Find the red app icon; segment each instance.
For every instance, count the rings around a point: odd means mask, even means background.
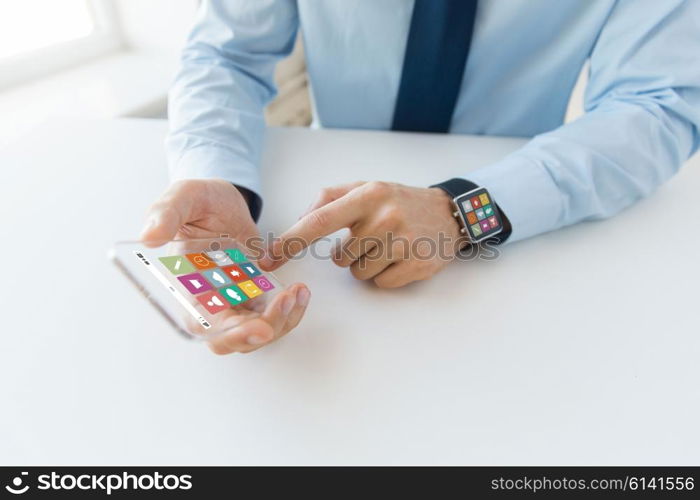
[[[478,197],[476,196],[472,198],[471,197],[470,201],[474,209],[480,208],[481,207],[481,203]]]
[[[498,226],[498,222],[496,217],[494,216],[492,216],[488,218],[488,221],[491,228],[495,228]]]
[[[244,281],[251,279],[243,272],[243,271],[239,266],[235,265],[230,265],[232,266],[227,266],[222,268],[223,271],[227,273],[227,274],[233,281],[238,283]]]
[[[229,308],[229,304],[218,292],[212,291],[207,293],[200,295],[196,297],[199,302],[204,306],[209,313],[214,314]]]
[[[214,263],[205,256],[200,253],[193,253],[191,254],[186,254],[187,259],[194,265],[199,269],[207,269],[216,267],[216,264]]]

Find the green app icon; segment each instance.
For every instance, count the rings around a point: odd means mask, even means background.
[[[226,249],[225,251],[233,261],[237,263],[242,262],[244,262],[248,260],[244,253],[241,250],[237,249]]]
[[[487,217],[494,215],[494,211],[492,206],[490,205],[488,205],[484,207],[484,211]]]
[[[219,293],[229,302],[234,306],[245,302],[248,298],[245,293],[242,292],[241,289],[234,285],[232,285],[219,289]]]
[[[196,271],[192,264],[183,256],[170,256],[166,257],[160,257],[159,260],[171,273],[175,275],[179,275],[191,273]]]

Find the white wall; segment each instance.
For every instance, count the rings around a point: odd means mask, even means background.
[[[119,14],[121,27],[127,46],[134,49],[176,51],[180,49],[183,44],[193,22],[198,4],[198,0],[113,0]]]

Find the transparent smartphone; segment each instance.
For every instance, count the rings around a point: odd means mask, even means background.
[[[191,339],[206,340],[223,333],[261,314],[266,306],[284,287],[273,274],[261,271],[257,263],[248,258],[242,245],[232,238],[222,237],[205,239],[177,240],[162,242],[121,242],[116,244],[110,253],[111,259],[178,332]]]

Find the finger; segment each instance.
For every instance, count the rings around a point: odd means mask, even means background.
[[[407,242],[403,240],[397,240],[392,242],[388,247],[386,243],[381,243],[361,257],[357,262],[352,264],[351,271],[354,277],[361,280],[371,279],[381,273],[393,263],[402,261],[408,258],[410,254]]]
[[[292,312],[296,306],[296,298],[299,285],[293,285],[280,294],[275,299],[265,310],[261,319],[269,324],[271,328],[271,336],[268,331],[263,335],[254,334],[250,335],[246,338],[246,344],[239,349],[239,352],[246,353],[256,350],[278,339],[285,333],[284,328]]]
[[[396,288],[404,286],[414,281],[424,279],[424,276],[419,273],[411,262],[406,260],[393,263],[375,277],[374,278],[374,283],[381,288]]]
[[[180,228],[192,218],[191,213],[193,205],[192,201],[192,197],[188,195],[186,188],[179,184],[173,184],[164,194],[148,211],[147,221],[141,234],[141,240],[145,242],[147,246],[154,246],[154,243],[172,240],[176,235]]]
[[[301,285],[297,290],[296,297],[296,303],[289,315],[286,323],[283,328],[282,335],[286,335],[288,332],[297,327],[303,316],[304,315],[310,300],[311,295],[309,289],[305,286]]]
[[[366,212],[367,207],[358,196],[353,196],[353,190],[346,195],[318,209],[311,212],[302,218],[275,241],[268,255],[259,261],[264,270],[270,271],[276,269],[314,242],[323,237],[333,233],[343,228],[350,227],[362,218]]]
[[[359,280],[367,280],[372,278],[382,272],[385,268],[389,266],[392,262],[388,260],[384,254],[383,248],[383,244],[379,244],[370,251],[362,256],[350,266],[350,270],[353,276]]]
[[[296,298],[295,290],[287,289],[277,295],[267,307],[262,316],[246,321],[228,332],[211,340],[208,345],[215,354],[228,354],[234,352],[250,352],[272,341],[279,336],[290,312],[294,305]]]
[[[312,211],[321,207],[344,196],[352,190],[360,186],[366,182],[364,180],[356,182],[329,187],[322,189],[317,198],[305,211],[299,218],[300,219]]]
[[[374,250],[385,238],[386,234],[381,234],[379,231],[366,228],[362,225],[357,226],[359,227],[353,229],[349,237],[345,239],[342,243],[336,246],[332,253],[335,264],[341,267],[348,267],[358,260],[364,255]]]
[[[260,318],[255,318],[246,321],[242,324],[223,334],[210,340],[208,344],[211,351],[219,355],[230,354],[236,352],[242,352],[252,346],[247,343],[247,338],[254,336],[258,338],[273,338],[272,328],[268,323]]]

